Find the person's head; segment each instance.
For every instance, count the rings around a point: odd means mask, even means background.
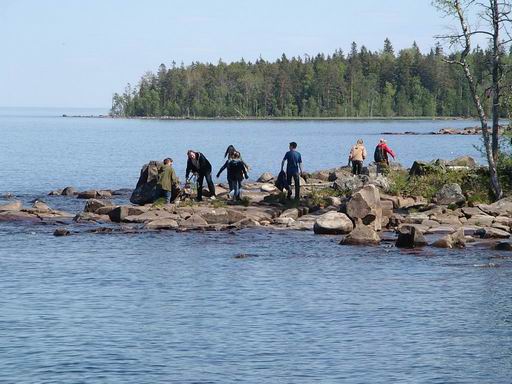
[[[166,158],[163,160],[163,164],[166,165],[172,165],[173,163],[173,162],[172,158]]]
[[[187,154],[188,158],[193,160],[194,159],[195,159],[197,155],[195,154],[197,153],[192,150],[188,150]]]
[[[234,151],[231,156],[232,156],[233,159],[240,159],[240,153],[238,151]]]
[[[386,142],[386,140],[382,138],[381,138],[379,142],[379,144],[385,144]]]
[[[234,146],[233,145],[229,145],[226,150],[224,158],[225,156],[226,158],[229,154],[230,158],[231,156],[236,150]]]
[[[363,145],[363,140],[362,139],[358,139],[356,143],[358,144],[356,145]]]
[[[295,142],[290,142],[289,145],[290,150],[295,150],[297,147],[297,143]]]

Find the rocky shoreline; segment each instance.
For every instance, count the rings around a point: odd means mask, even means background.
[[[406,132],[382,132],[381,135],[441,135],[481,135],[483,130],[479,127],[467,127],[462,129],[448,128],[442,128],[438,131],[424,132],[404,131]],[[506,129],[506,127],[500,126],[500,136]]]
[[[129,204],[114,204],[111,200],[119,196],[126,196],[131,190],[92,190],[79,192],[70,187],[50,192],[50,195],[66,199],[82,199],[85,207],[79,212],[70,212],[53,209],[42,201],[36,201],[28,208],[12,196],[6,204],[0,205],[0,222],[10,222],[32,225],[43,224],[49,226],[49,232],[57,236],[78,235],[82,233],[137,233],[153,231],[173,231],[177,232],[200,231],[224,231],[231,232],[244,229],[313,231],[317,235],[338,236],[342,245],[375,245],[392,242],[399,248],[415,248],[429,246],[444,248],[461,248],[472,246],[482,246],[489,249],[512,250],[512,243],[507,242],[512,232],[512,199],[506,198],[492,204],[467,204],[459,184],[449,184],[440,189],[432,201],[416,196],[393,196],[388,193],[389,180],[381,175],[375,176],[371,166],[368,175],[352,176],[348,167],[315,172],[304,177],[302,191],[304,198],[298,202],[286,200],[273,184],[274,176],[268,173],[263,174],[256,182],[247,182],[244,186],[244,204],[235,204],[229,201],[226,185],[222,183],[217,185],[218,190],[217,199],[198,202],[187,200],[174,204],[149,204],[141,206]]]

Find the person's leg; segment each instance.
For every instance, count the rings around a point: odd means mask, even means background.
[[[200,201],[202,200],[202,195],[203,193],[202,188],[203,190],[204,175],[198,175],[197,178],[197,200]]]
[[[295,199],[298,200],[300,199],[300,176],[297,174],[293,176],[293,177],[295,184]]]
[[[211,196],[216,196],[215,187],[215,186],[212,180],[211,173],[212,172],[209,172],[205,175],[207,183]]]
[[[357,174],[357,162],[353,160],[352,161],[352,173],[353,175]]]
[[[287,191],[287,195],[288,199],[290,199],[292,195],[292,191],[291,187],[292,179],[293,176],[291,174],[287,173],[287,188],[286,186]]]
[[[240,181],[238,180],[234,180],[234,198],[235,200],[239,200],[240,198]]]
[[[241,197],[242,181],[240,180],[237,181],[238,187],[238,198],[240,201]]]
[[[229,189],[233,196],[232,197],[233,201],[235,198],[235,191],[236,187],[235,185],[236,181],[232,179],[228,179]]]
[[[170,201],[168,202],[172,203],[174,202],[179,194],[180,190],[176,185],[173,185],[172,188],[170,197]]]
[[[359,175],[360,175],[362,170],[362,161],[356,161],[356,173],[354,174]]]

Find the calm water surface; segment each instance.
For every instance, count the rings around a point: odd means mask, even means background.
[[[505,254],[478,249],[444,252],[428,249],[414,253],[398,251],[386,244],[375,248],[341,247],[337,239],[298,232],[243,231],[235,233],[178,234],[170,232],[123,235],[82,234],[64,238],[52,237],[53,227],[5,224],[0,225],[0,382],[13,383],[511,383],[512,366],[512,260]],[[203,150],[217,165],[228,142],[241,147],[255,174],[277,168],[287,141],[297,140],[310,170],[334,166],[345,159],[349,144],[361,135],[368,144],[377,141],[380,131],[434,130],[444,126],[468,126],[468,122],[177,122],[68,119],[51,117],[44,110],[37,116],[11,114],[0,119],[0,193],[13,192],[27,200],[45,195],[49,190],[73,184],[79,188],[134,186],[142,162],[171,154],[178,160],[190,146]],[[388,137],[405,165],[415,158],[447,158],[470,152],[479,139],[462,137]],[[53,206],[65,205],[80,209],[84,202],[54,198],[46,200]],[[249,257],[234,258],[242,252]],[[485,268],[491,262],[498,268]]]

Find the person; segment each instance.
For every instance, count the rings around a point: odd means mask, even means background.
[[[166,202],[172,203],[178,195],[179,191],[179,180],[172,165],[173,165],[173,161],[170,157],[163,160],[163,164],[160,168],[159,171],[157,184],[159,188],[160,193],[160,197],[165,198]]]
[[[235,150],[230,155],[228,159],[218,172],[216,176],[218,178],[223,171],[227,168],[227,178],[229,186],[230,191],[233,192],[233,200],[235,201],[240,200],[241,185],[243,178],[248,179],[248,176],[246,168],[243,162],[240,157],[240,153]]]
[[[224,156],[224,158],[230,158],[234,152],[238,152],[240,160],[243,164],[247,173],[249,172],[249,167],[242,158],[240,151],[236,150],[236,149],[233,145],[229,145],[226,150]]]
[[[287,164],[287,168],[286,172],[287,176],[287,181],[288,199],[290,199],[292,194],[291,183],[292,179],[294,180],[295,188],[295,198],[297,201],[300,197],[300,178],[299,176],[303,174],[302,160],[301,155],[297,150],[297,143],[292,141],[289,145],[289,151],[285,155],[282,161],[281,168],[282,172],[284,167],[285,161]]]
[[[362,171],[363,163],[367,156],[367,152],[362,139],[358,139],[355,145],[351,149],[349,157],[349,160],[352,164],[352,174],[356,175],[360,175]]]
[[[187,153],[188,158],[186,172],[187,181],[191,172],[197,175],[197,200],[202,201],[203,190],[202,190],[205,177],[211,197],[211,199],[215,199],[215,187],[213,183],[211,175],[212,167],[210,163],[206,157],[201,153],[190,149]]]
[[[374,156],[374,160],[377,166],[377,174],[387,174],[389,166],[389,161],[388,154],[392,156],[395,160],[396,155],[389,147],[384,139],[380,139],[379,143],[375,150]]]

